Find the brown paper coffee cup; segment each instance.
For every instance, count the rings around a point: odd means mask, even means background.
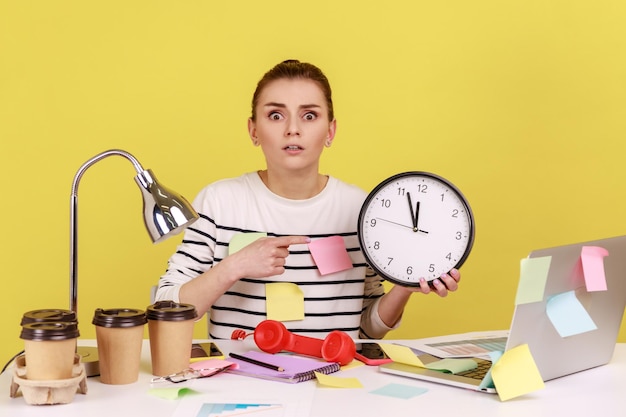
[[[156,376],[165,376],[180,372],[189,368],[194,325],[197,314],[194,305],[176,303],[172,301],[162,301],[148,307],[147,312],[152,364],[152,373]]]
[[[24,339],[26,367],[26,378],[30,380],[58,380],[71,378],[76,350],[76,341],[79,335],[77,323],[58,323],[34,322],[23,325],[20,337]]]
[[[132,383],[138,381],[144,327],[146,318],[144,310],[128,309],[96,309],[92,323],[96,326],[96,334],[99,357],[100,378],[102,383],[118,385]]]

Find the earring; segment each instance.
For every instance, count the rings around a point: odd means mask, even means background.
[[[253,144],[255,147],[259,145],[259,144],[258,140],[255,140],[254,139]]]
[[[333,142],[329,139],[325,141],[327,142],[325,143],[326,147],[330,147],[332,143]]]

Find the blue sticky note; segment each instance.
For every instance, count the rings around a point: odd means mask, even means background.
[[[547,304],[547,315],[555,328],[561,337],[566,337],[587,332],[597,329],[597,327],[588,313],[576,296],[575,291],[568,291],[549,298]]]
[[[427,389],[413,386],[398,384],[389,384],[382,387],[369,392],[377,395],[382,395],[392,397],[404,399],[408,399],[413,397],[418,396],[428,391]]]
[[[481,382],[479,386],[480,389],[489,388],[495,388],[493,380],[492,373],[493,365],[496,364],[500,357],[502,356],[503,352],[499,351],[493,351],[489,353],[490,359],[492,363],[492,366],[487,373]]]

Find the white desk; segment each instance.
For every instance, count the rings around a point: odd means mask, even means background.
[[[308,397],[310,401],[304,401],[305,408],[298,414],[304,416],[376,416],[457,415],[483,417],[495,416],[520,417],[626,416],[626,344],[618,344],[612,361],[607,365],[548,382],[544,389],[502,403],[497,395],[481,393],[379,373],[376,368],[363,366],[335,374],[337,376],[358,378],[365,387],[357,389],[340,389],[319,387],[315,381],[293,384],[269,381],[229,374],[221,374],[214,377],[185,382],[188,387],[212,396],[212,401],[233,402],[246,402],[270,391],[279,401],[291,402],[296,398]],[[102,384],[98,377],[88,379],[88,394],[76,394],[72,403],[64,405],[44,406],[27,405],[22,397],[9,398],[12,367],[0,376],[0,415],[13,417],[30,416],[74,416],[105,417],[147,416],[154,417],[174,415],[181,400],[167,400],[148,394],[151,379],[149,346],[146,339],[142,355],[141,375],[137,383],[115,386]],[[428,389],[427,393],[408,399],[401,399],[369,393],[390,383],[416,386]],[[253,341],[249,338],[244,341],[218,341],[219,345],[225,353],[230,351],[243,352],[255,348]],[[93,341],[79,341],[80,345],[93,345]],[[187,396],[183,402],[195,396]]]

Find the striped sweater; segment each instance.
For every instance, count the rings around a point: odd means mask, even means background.
[[[344,331],[356,338],[382,338],[389,329],[381,320],[377,311],[378,301],[384,292],[381,280],[367,265],[360,248],[356,231],[359,211],[366,196],[363,190],[330,177],[324,190],[315,197],[305,200],[290,200],[271,193],[255,171],[235,178],[218,181],[204,188],[194,200],[194,205],[201,218],[187,229],[181,244],[169,260],[167,271],[160,277],[156,300],[178,300],[180,286],[193,279],[221,261],[227,256],[229,243],[235,234],[263,232],[269,236],[304,235],[314,240],[330,236],[342,236],[352,263],[352,269],[325,275],[320,274],[307,245],[291,245],[283,274],[262,279],[242,278],[216,301],[209,311],[208,325],[209,337],[214,339],[229,338],[234,330],[252,331],[266,316],[265,284],[272,282],[294,282],[304,294],[304,319],[300,321],[285,321],[285,326],[293,332],[314,337],[322,338],[329,332],[336,329]]]

